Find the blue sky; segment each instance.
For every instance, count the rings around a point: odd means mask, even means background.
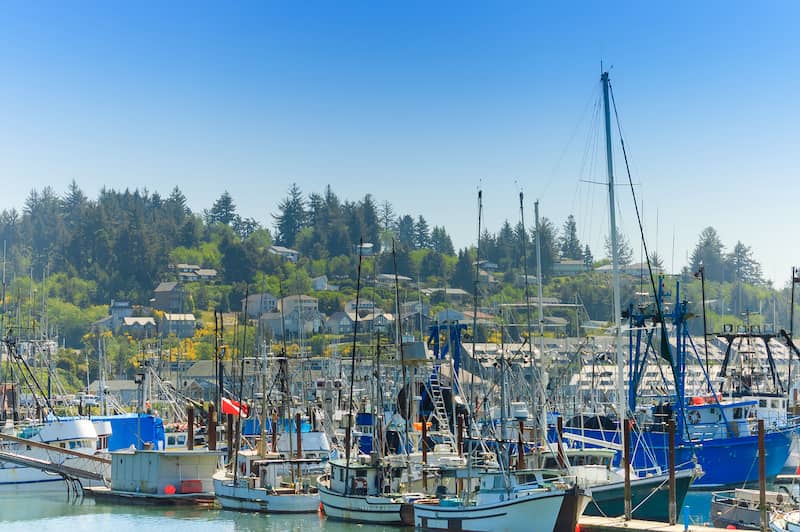
[[[586,182],[605,179],[599,124],[593,119],[602,60],[610,71],[651,249],[656,247],[669,266],[681,267],[703,228],[714,225],[730,250],[738,239],[749,245],[771,279],[783,286],[792,265],[800,265],[800,248],[795,244],[800,222],[793,212],[800,158],[797,142],[800,43],[796,30],[800,4],[792,2],[375,2],[317,1],[295,2],[6,2],[0,4],[0,165],[4,186],[0,208],[21,207],[31,189],[49,185],[61,193],[74,178],[91,198],[102,188],[146,188],[166,194],[178,184],[196,212],[208,207],[227,188],[242,213],[270,226],[277,205],[293,181],[306,193],[322,191],[328,183],[342,198],[356,200],[369,191],[379,201],[389,200],[399,213],[423,214],[431,225],[445,225],[458,247],[475,242],[478,186],[484,189],[485,225],[494,230],[507,218],[516,224],[518,191],[525,191],[527,223],[532,224],[534,198],[540,199],[541,213],[560,226],[571,212],[577,218],[579,234],[599,257],[608,228],[605,189]],[[629,191],[619,187],[620,225],[631,242],[638,242]],[[621,158],[617,158],[617,179],[625,178]]]

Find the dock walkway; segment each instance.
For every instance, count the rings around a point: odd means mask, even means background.
[[[671,525],[661,522],[646,521],[633,519],[626,521],[621,517],[610,518],[606,517],[582,516],[579,520],[579,528],[580,532],[617,532],[621,530],[625,530],[629,532],[683,532],[688,529],[681,523],[675,525]],[[727,532],[726,529],[712,527],[700,525],[688,525],[689,532]]]

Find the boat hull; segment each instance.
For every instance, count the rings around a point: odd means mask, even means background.
[[[665,522],[669,522],[669,496],[668,475],[660,475],[631,481],[631,499],[632,517],[636,519]],[[616,482],[603,485],[590,487],[592,499],[584,511],[584,515],[616,517],[624,514],[624,482]],[[684,470],[676,473],[676,508],[680,509],[695,476],[692,470]]]
[[[223,509],[229,510],[248,511],[267,513],[315,513],[319,510],[320,500],[318,493],[300,494],[272,494],[263,488],[250,488],[246,484],[236,483],[231,479],[224,479],[214,478],[214,488],[216,497]]]
[[[758,481],[758,437],[754,435],[729,438],[723,438],[698,441],[691,444],[680,442],[675,446],[675,460],[678,469],[692,468],[694,464],[693,459],[696,455],[697,462],[702,468],[704,475],[696,480],[692,487],[706,489]],[[657,432],[634,432],[632,436],[632,449],[650,449],[650,453],[634,452],[632,466],[638,470],[652,470],[655,466],[665,471],[668,467],[668,456],[669,442],[667,433]],[[765,433],[766,474],[768,478],[778,475],[782,469],[788,457],[794,428]],[[590,438],[619,443],[619,434],[615,431],[592,429],[564,428],[564,433],[582,434]],[[620,452],[614,462],[619,464]],[[595,446],[587,443],[586,448]]]
[[[576,490],[564,491],[546,492],[489,504],[470,506],[448,506],[421,504],[414,504],[414,523],[417,528],[432,530],[449,530],[507,532],[525,531],[532,530],[534,525],[536,530],[571,531],[575,529],[574,515],[564,515],[561,510],[567,496]]]
[[[404,506],[408,506],[408,503],[397,502],[393,499],[381,496],[359,495],[343,495],[332,491],[320,485],[319,490],[319,496],[326,516],[333,519],[358,523],[371,524],[399,525],[403,524],[401,513]]]

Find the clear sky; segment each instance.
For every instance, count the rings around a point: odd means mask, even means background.
[[[272,227],[271,215],[293,181],[306,193],[319,192],[329,183],[342,199],[357,200],[369,191],[380,202],[388,199],[399,213],[423,214],[431,225],[445,225],[458,247],[475,243],[478,186],[484,189],[485,225],[495,231],[504,219],[519,221],[518,191],[525,191],[527,225],[532,225],[534,199],[539,198],[541,213],[560,226],[570,212],[576,215],[580,235],[600,258],[608,227],[605,188],[585,182],[605,180],[605,165],[595,113],[602,60],[610,72],[651,248],[657,248],[669,267],[681,268],[704,226],[715,226],[729,250],[738,239],[750,246],[769,277],[782,287],[800,256],[797,237],[800,218],[794,208],[798,193],[800,96],[800,3],[787,1],[569,2],[498,1],[476,2],[355,2],[330,0],[297,2],[3,1],[0,13],[0,173],[4,183],[0,208],[21,207],[31,189],[49,185],[62,194],[73,178],[91,198],[102,188],[145,188],[165,194],[178,184],[196,212],[209,207],[227,188],[241,213]],[[619,225],[637,249],[636,224],[628,190],[619,186]],[[617,178],[625,178],[623,162],[617,157]]]

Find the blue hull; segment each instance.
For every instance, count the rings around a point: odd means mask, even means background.
[[[758,481],[758,436],[742,436],[741,437],[707,440],[691,444],[679,441],[676,445],[676,467],[680,469],[693,467],[693,456],[697,456],[697,462],[703,469],[704,475],[694,482],[693,488],[710,488]],[[631,432],[633,465],[637,469],[647,470],[657,466],[663,470],[668,468],[668,434],[659,432]],[[794,429],[787,429],[783,431],[773,431],[765,434],[766,477],[773,477],[780,473],[789,455]],[[615,431],[604,431],[596,429],[584,429],[583,433],[588,437],[619,443],[619,434]],[[563,428],[564,432],[580,434],[582,429],[572,428]],[[618,451],[615,464],[619,463],[622,455]],[[555,432],[551,431],[551,441],[555,441]]]

